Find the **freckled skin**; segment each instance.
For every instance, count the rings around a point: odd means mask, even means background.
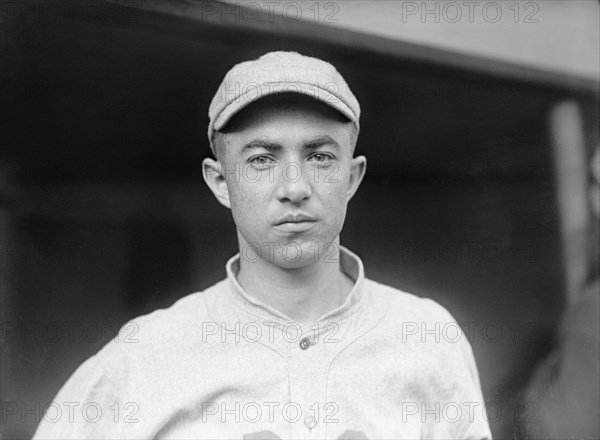
[[[217,184],[223,195],[218,201],[231,209],[238,232],[240,248],[250,260],[260,256],[282,268],[299,268],[321,261],[332,251],[332,242],[337,243],[344,223],[348,202],[356,190],[364,173],[366,159],[362,157],[352,158],[353,126],[339,117],[336,111],[322,104],[305,101],[266,103],[262,106],[260,101],[229,124],[226,132],[219,134],[224,147],[218,164],[225,181]],[[305,214],[316,220],[304,227],[287,229],[275,225],[284,215]],[[277,145],[277,149],[255,148],[243,151],[244,146],[255,140],[272,145]],[[329,138],[314,148],[306,148],[313,140]]]

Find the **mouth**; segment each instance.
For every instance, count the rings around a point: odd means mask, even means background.
[[[305,214],[295,214],[293,215],[289,214],[279,219],[275,223],[275,225],[278,226],[286,224],[312,223],[316,222],[315,218]]]
[[[292,215],[287,215],[279,219],[275,222],[275,226],[279,229],[289,232],[301,232],[305,231],[309,229],[315,224],[317,220],[313,217],[305,214],[296,214]]]

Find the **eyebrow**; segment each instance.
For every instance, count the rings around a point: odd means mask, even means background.
[[[253,150],[258,149],[264,149],[270,151],[275,151],[280,150],[283,148],[280,144],[266,140],[256,139],[247,143],[243,146],[241,151],[242,153]]]
[[[282,145],[276,142],[262,139],[254,139],[243,146],[241,150],[242,153],[258,149],[263,149],[269,151],[278,151],[283,149]],[[313,150],[325,145],[331,145],[339,149],[340,147],[337,141],[327,135],[323,135],[305,142],[303,146],[303,150]]]
[[[315,149],[320,147],[324,145],[331,145],[339,149],[340,147],[337,141],[336,141],[328,135],[324,135],[314,139],[304,144],[303,149]]]

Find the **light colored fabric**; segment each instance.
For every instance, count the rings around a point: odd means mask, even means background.
[[[213,138],[214,132],[221,130],[236,113],[251,103],[266,96],[281,93],[297,93],[309,96],[336,109],[354,123],[359,132],[360,105],[346,82],[333,65],[322,60],[302,55],[296,52],[278,51],[268,53],[255,60],[247,61],[235,65],[228,71],[213,98],[209,107],[208,139],[214,153]]]
[[[345,248],[341,248],[340,264],[343,271],[356,282],[343,306],[325,315],[313,328],[302,328],[285,316],[246,294],[234,278],[239,266],[239,255],[227,263],[227,278],[206,290],[183,298],[170,307],[133,320],[135,324],[124,327],[119,339],[108,344],[97,354],[82,364],[56,396],[53,403],[77,402],[80,408],[88,404],[88,420],[96,418],[97,408],[101,408],[101,416],[95,423],[84,420],[79,409],[71,422],[64,416],[52,423],[45,417],[33,438],[113,438],[341,439],[345,438],[392,439],[490,439],[476,366],[469,343],[450,314],[438,304],[366,279],[360,259]]]

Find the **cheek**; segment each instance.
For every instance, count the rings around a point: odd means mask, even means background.
[[[345,207],[346,203],[346,194],[345,185],[340,184],[336,184],[329,187],[330,188],[326,188],[323,194],[324,202],[326,206],[330,206],[333,210],[334,207],[337,212],[340,208]]]
[[[347,183],[343,181],[340,181],[335,183],[323,183],[318,186],[319,197],[322,207],[326,214],[326,218],[329,219],[329,223],[335,224],[337,228],[339,223],[341,223],[345,217],[347,205]]]
[[[344,206],[347,204],[347,197],[350,173],[351,172],[345,164],[330,172],[328,177],[324,179],[320,183],[321,191],[324,199],[333,204],[339,209],[340,204]]]
[[[242,179],[236,182],[233,178],[227,181],[227,184],[232,213],[235,221],[242,229],[246,226],[250,226],[255,223],[264,216],[269,199],[269,189],[256,182],[247,182]]]

